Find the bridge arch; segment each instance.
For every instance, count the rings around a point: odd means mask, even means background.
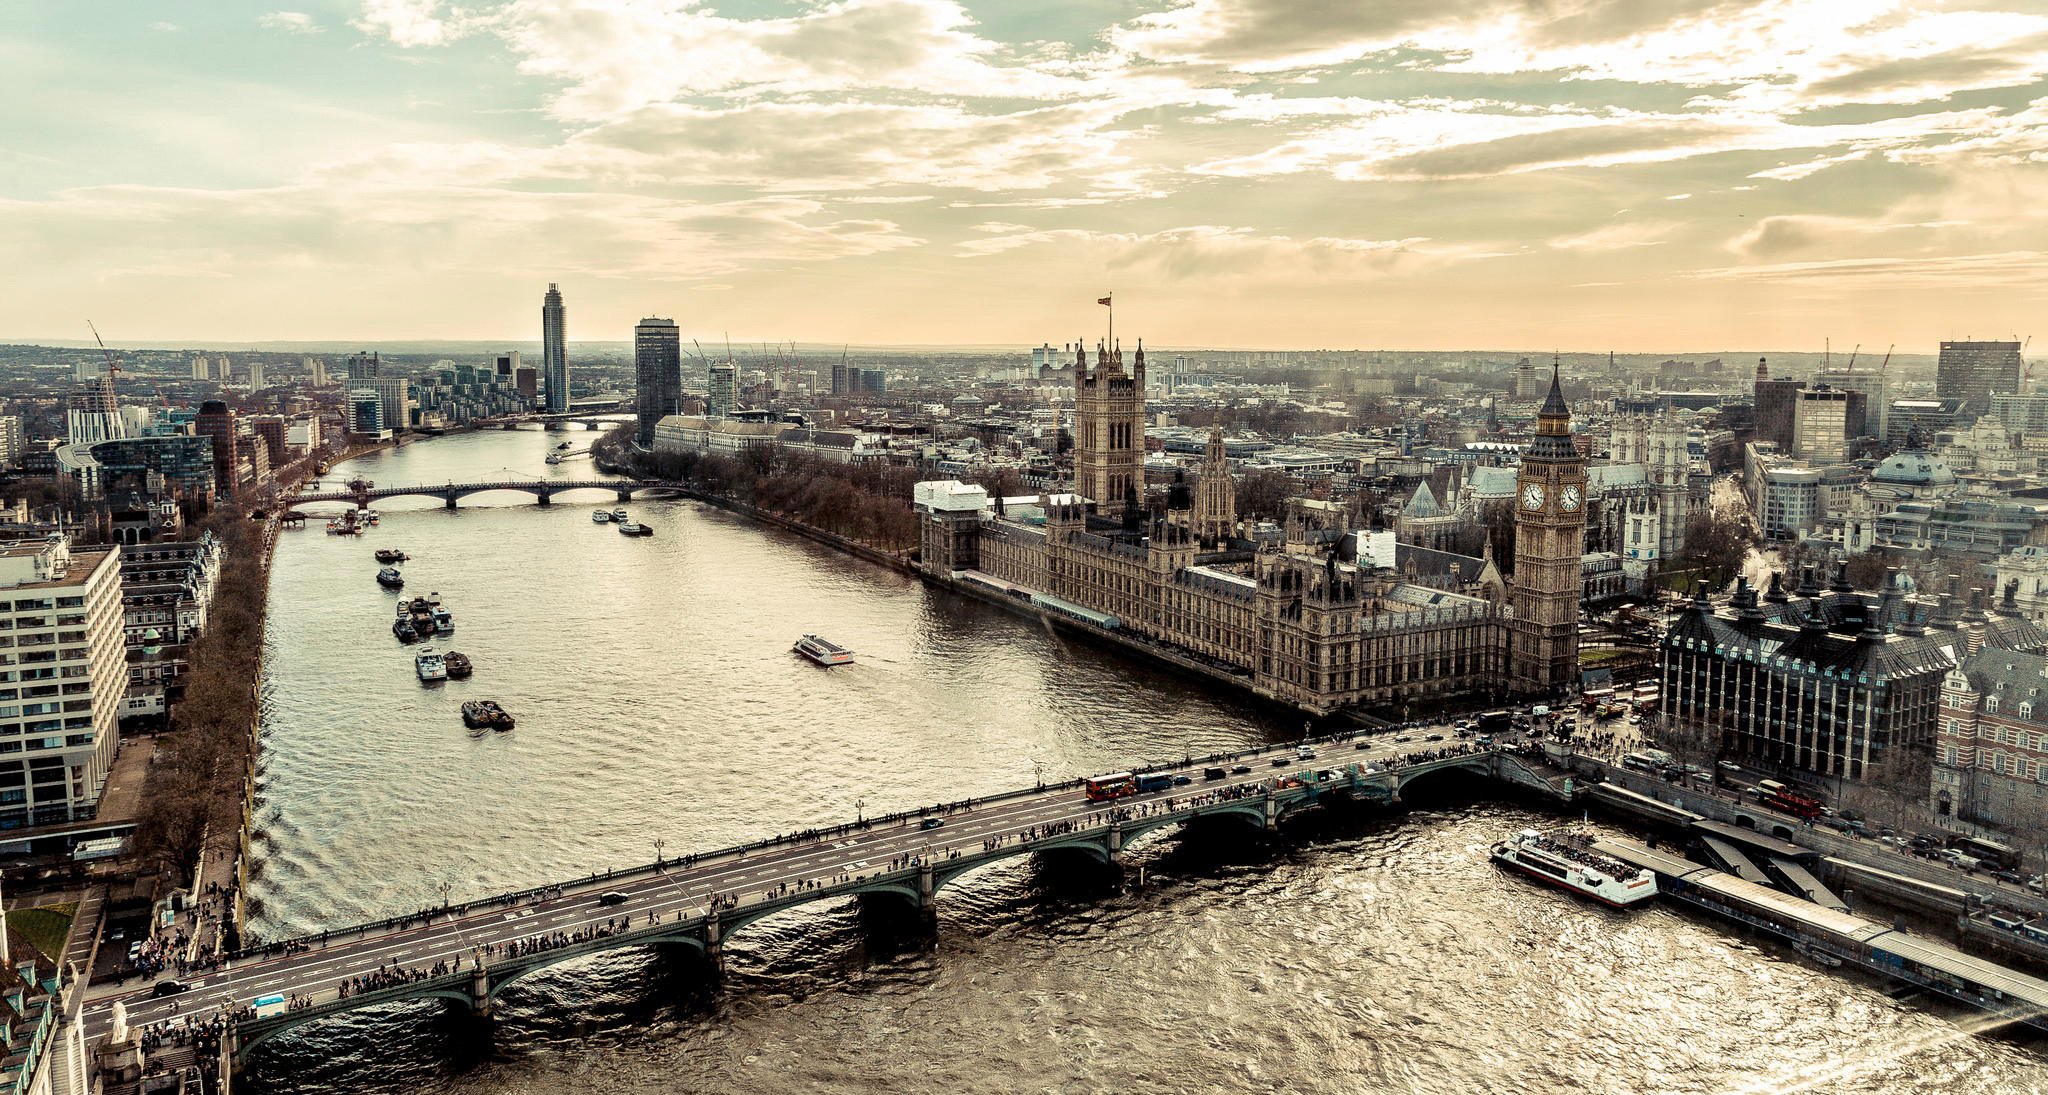
[[[679,945],[692,948],[701,957],[707,953],[707,947],[698,927],[685,930],[638,936],[611,936],[591,943],[612,943],[608,946],[566,947],[531,955],[531,962],[524,959],[511,960],[517,964],[502,963],[496,967],[486,967],[490,980],[484,1003],[489,1008],[506,988],[536,973],[570,961],[595,957],[634,947],[646,946]]]
[[[1449,771],[1460,770],[1489,776],[1490,772],[1486,756],[1479,755],[1429,763],[1408,768],[1396,769],[1393,774],[1393,788],[1397,796],[1416,782]]]
[[[257,1048],[281,1036],[307,1025],[354,1014],[367,1008],[396,1004],[417,1004],[434,998],[457,1002],[473,1012],[479,1009],[477,1003],[466,986],[422,985],[417,990],[367,1003],[354,1004],[346,1000],[337,1003],[351,1005],[344,1007],[330,1005],[288,1014],[273,1025],[266,1025],[252,1033],[239,1036],[233,1051],[237,1062],[244,1061]]]

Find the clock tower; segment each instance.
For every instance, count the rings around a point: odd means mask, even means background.
[[[1582,594],[1582,559],[1585,548],[1585,460],[1576,449],[1570,431],[1570,412],[1562,396],[1556,362],[1549,392],[1538,413],[1536,435],[1521,459],[1515,494],[1516,531],[1512,594],[1510,666],[1514,690],[1525,695],[1554,695],[1578,684],[1578,623]]]

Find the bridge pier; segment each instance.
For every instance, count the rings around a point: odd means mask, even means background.
[[[918,907],[920,911],[928,916],[935,915],[935,899],[936,887],[934,877],[934,867],[931,856],[927,853],[920,862]]]
[[[1276,829],[1280,811],[1278,802],[1275,797],[1269,784],[1265,789],[1262,806],[1262,817],[1261,828],[1266,831],[1272,831]]]
[[[616,491],[616,497],[619,502],[630,502],[632,498],[632,492],[628,489],[621,489]]]
[[[444,508],[454,510],[458,508],[457,496],[451,492],[444,496]]]
[[[1107,852],[1106,860],[1111,867],[1121,867],[1122,862],[1123,834],[1123,825],[1122,820],[1112,822],[1108,829],[1106,844]]]
[[[722,937],[720,920],[715,910],[706,917],[703,930],[704,939],[703,954],[715,975],[722,977],[725,971],[722,952]]]
[[[551,493],[547,491],[537,491],[537,504],[541,506],[547,506],[551,505]]]
[[[477,1018],[484,1019],[489,1018],[493,1008],[491,993],[491,985],[488,969],[479,961],[473,968],[470,989],[472,1000],[472,1009]]]

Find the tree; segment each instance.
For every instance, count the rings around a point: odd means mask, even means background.
[[[1715,589],[1726,585],[1739,571],[1752,545],[1749,523],[1738,509],[1725,507],[1698,510],[1688,519],[1680,571],[1687,580],[1706,579]]]
[[[1292,481],[1284,473],[1270,470],[1254,470],[1236,478],[1236,505],[1239,518],[1247,521],[1283,519],[1286,500],[1294,494]]]
[[[1931,792],[1931,754],[1926,747],[1893,744],[1884,750],[1865,770],[1861,780],[1844,780],[1838,794],[1838,806],[1852,810],[1873,827],[1889,827],[1902,831],[1924,827],[1929,819],[1928,799]]]

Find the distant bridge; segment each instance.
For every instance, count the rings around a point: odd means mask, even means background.
[[[620,502],[630,500],[637,492],[656,489],[675,490],[672,484],[648,480],[602,479],[540,479],[536,478],[394,486],[379,486],[367,480],[353,480],[345,490],[292,495],[287,499],[290,505],[321,502],[350,502],[361,508],[378,499],[412,496],[440,497],[449,509],[457,508],[460,499],[474,494],[503,490],[524,492],[533,495],[538,504],[549,505],[556,494],[577,490],[598,490],[611,492]]]
[[[301,999],[298,1009],[238,1017],[222,1047],[224,1068],[237,1069],[251,1050],[293,1028],[361,1008],[437,997],[486,1015],[509,984],[550,966],[624,948],[656,945],[682,948],[721,968],[723,940],[750,923],[797,907],[862,895],[892,898],[929,914],[939,889],[989,865],[1027,855],[1068,854],[1116,867],[1133,841],[1152,831],[1231,819],[1268,831],[1294,813],[1332,801],[1396,803],[1409,782],[1447,769],[1463,769],[1564,797],[1564,784],[1511,751],[1452,743],[1444,747],[1342,738],[1320,743],[1321,758],[1292,744],[1171,764],[1155,770],[1169,785],[1152,792],[1106,802],[1088,800],[1079,781],[1028,788],[965,803],[878,818],[465,903],[419,915],[323,932],[246,951],[215,972],[193,976],[185,993],[157,998],[147,986],[101,996],[86,1006],[87,1041],[122,1038],[124,1027],[212,1015],[274,993]]]

